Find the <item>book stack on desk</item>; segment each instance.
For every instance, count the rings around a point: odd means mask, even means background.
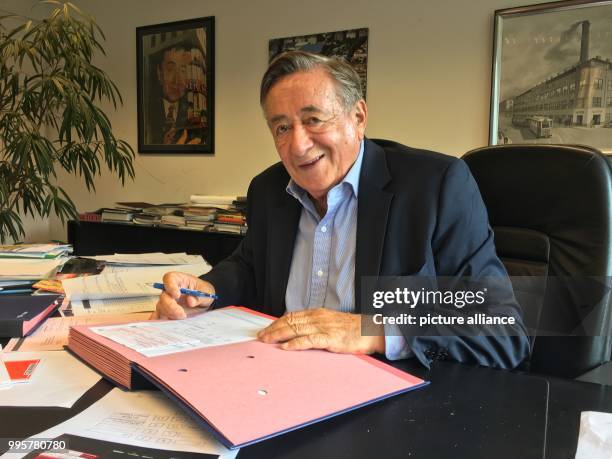
[[[72,246],[64,244],[21,244],[17,245],[6,245],[0,246],[0,292],[7,290],[6,286],[15,285],[19,282],[26,281],[35,281],[52,277],[70,257],[68,256],[72,250]],[[29,282],[28,289],[33,282]]]

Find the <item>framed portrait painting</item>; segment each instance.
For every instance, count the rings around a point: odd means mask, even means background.
[[[526,143],[582,144],[612,153],[612,1],[594,1],[572,0],[499,10],[495,12],[495,34],[493,64],[490,130],[489,144]]]
[[[195,19],[136,28],[137,46],[137,84],[138,148],[140,153],[181,153],[210,154],[214,153],[214,16]]]

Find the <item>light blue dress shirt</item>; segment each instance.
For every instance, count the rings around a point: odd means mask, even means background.
[[[362,140],[357,159],[343,180],[327,193],[327,213],[321,218],[318,214],[307,192],[300,187],[291,179],[287,187],[287,192],[301,203],[302,209],[293,254],[285,299],[287,312],[323,307],[343,312],[354,312],[354,291],[358,188],[363,156],[364,144]],[[405,340],[398,328],[385,325],[385,354],[388,359],[395,360],[408,357],[411,353]]]

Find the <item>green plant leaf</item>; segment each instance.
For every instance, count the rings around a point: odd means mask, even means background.
[[[34,20],[13,15],[0,16],[0,242],[11,238],[16,239],[24,235],[20,212],[44,217],[53,213],[63,220],[77,217],[75,205],[63,188],[54,183],[59,169],[80,177],[88,190],[95,190],[95,178],[105,169],[115,173],[124,185],[126,178],[134,178],[134,151],[128,143],[115,137],[109,118],[98,105],[103,102],[109,102],[116,108],[123,103],[119,89],[104,71],[91,63],[96,53],[105,53],[102,44],[104,35],[94,18],[71,3],[54,0],[43,0],[38,3],[54,6],[43,20]],[[15,26],[9,29],[8,22],[21,21]]]

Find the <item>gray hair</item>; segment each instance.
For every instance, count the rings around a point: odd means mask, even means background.
[[[337,95],[346,111],[350,111],[363,96],[360,77],[350,64],[341,58],[325,56],[302,51],[289,51],[281,54],[274,58],[270,64],[261,81],[260,94],[260,105],[264,106],[265,99],[272,87],[283,77],[300,72],[307,72],[319,68],[325,70],[335,82]]]

